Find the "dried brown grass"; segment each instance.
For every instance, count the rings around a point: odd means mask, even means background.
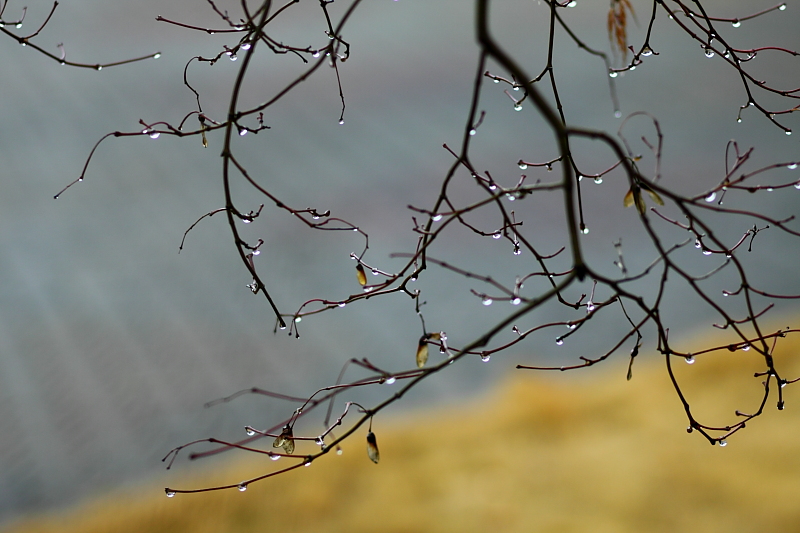
[[[376,420],[375,430],[382,451],[380,466],[367,459],[365,442],[351,442],[341,457],[328,457],[300,470],[255,484],[244,493],[233,491],[165,498],[161,487],[110,496],[67,513],[25,521],[10,529],[14,533],[181,533],[205,533],[271,531],[356,532],[589,531],[598,532],[737,531],[790,531],[800,520],[797,492],[800,480],[800,386],[786,387],[787,410],[778,413],[771,400],[768,412],[730,440],[728,447],[711,446],[697,434],[687,435],[682,410],[660,361],[651,361],[637,360],[632,381],[625,382],[626,361],[613,362],[606,368],[559,376],[518,372],[489,397],[454,408]],[[698,358],[693,366],[680,363],[679,370],[694,406],[702,413],[730,420],[735,409],[754,410],[760,388],[752,372],[761,369],[753,352],[738,352]],[[259,459],[232,465],[208,478],[187,480],[181,486],[237,481],[270,466]],[[786,338],[777,354],[796,377],[799,343]]]

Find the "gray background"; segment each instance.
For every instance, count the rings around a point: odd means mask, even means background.
[[[182,68],[192,55],[214,56],[235,38],[194,32],[154,21],[157,15],[201,26],[222,27],[206,2],[198,0],[111,2],[66,0],[35,42],[55,52],[60,41],[73,61],[106,62],[161,51],[161,59],[97,71],[63,67],[4,36],[0,42],[0,426],[0,519],[67,503],[159,472],[161,457],[172,447],[194,438],[243,436],[243,425],[267,426],[295,406],[252,397],[206,410],[204,402],[253,385],[302,396],[333,381],[347,357],[365,357],[390,370],[408,369],[421,326],[409,298],[396,294],[303,320],[299,339],[273,333],[274,321],[266,302],[249,294],[247,273],[237,258],[223,214],[205,220],[189,234],[184,252],[177,254],[182,233],[203,213],[222,206],[220,134],[212,134],[205,150],[197,138],[109,138],[98,150],[83,181],[54,202],[53,195],[78,175],[94,142],[110,130],[138,131],[138,120],[179,122],[196,104],[182,81]],[[441,144],[460,145],[477,56],[471,3],[460,1],[365,1],[343,33],[352,46],[352,58],[340,67],[347,106],[344,126],[338,125],[339,103],[334,72],[326,67],[264,115],[271,130],[237,140],[235,149],[257,179],[289,205],[327,210],[356,224],[371,235],[367,261],[389,272],[402,263],[388,254],[414,250],[410,205],[430,207],[451,159]],[[800,159],[797,134],[789,138],[751,110],[737,126],[736,111],[747,100],[735,72],[717,58],[710,60],[660,14],[651,44],[660,54],[616,81],[624,114],[645,109],[658,118],[665,136],[663,180],[683,192],[696,195],[718,183],[724,172],[724,143],[735,137],[743,147],[757,146],[751,166]],[[358,234],[311,232],[285,212],[267,209],[245,234],[266,240],[257,264],[283,312],[292,312],[310,297],[341,299],[358,291],[350,255],[364,246]],[[452,401],[482,388],[518,363],[569,363],[610,343],[625,326],[615,316],[557,349],[551,329],[486,364],[468,360],[426,384],[402,406],[433,400]],[[472,161],[508,187],[520,177],[516,160],[545,161],[556,154],[550,132],[528,107],[516,114],[500,86],[488,84],[480,105],[488,114],[475,139]],[[600,185],[584,185],[589,235],[583,240],[593,266],[613,274],[614,240],[622,238],[629,267],[644,266],[654,258],[637,226],[634,211],[621,209],[626,186],[617,174]],[[467,291],[487,287],[434,268],[419,280],[429,329],[446,329],[453,345],[465,345],[484,326],[502,318],[512,308],[501,301],[487,308]],[[554,65],[569,124],[617,131],[603,63],[582,53],[561,34]],[[477,238],[454,228],[431,254],[507,283],[535,268],[529,256],[513,257],[509,242]],[[544,65],[548,8],[534,1],[502,1],[492,13],[497,38],[515,50],[528,72],[537,73]],[[766,231],[743,261],[761,269],[753,281],[772,291],[798,291],[796,241]],[[774,45],[797,49],[798,8],[787,9],[733,28],[721,22],[726,37],[739,46]],[[258,104],[302,71],[298,58],[261,51],[246,81],[243,103]],[[224,59],[214,66],[193,64],[188,72],[209,115],[223,119],[238,63]],[[555,251],[564,233],[560,196],[549,194],[530,199],[517,209],[544,252]],[[274,30],[274,38],[299,46],[324,46],[323,21],[317,2],[301,2]],[[581,2],[563,15],[591,46],[608,50],[604,3]],[[715,320],[677,285],[666,308],[675,336],[689,335]],[[800,85],[798,59],[764,52],[752,68],[784,89]],[[730,199],[729,205],[755,206],[781,217],[797,211],[799,192],[793,188]],[[614,159],[594,143],[576,142],[586,173],[604,170]],[[717,16],[738,16],[772,5],[768,2],[711,2],[704,5]],[[52,4],[32,0],[21,34],[38,27]],[[718,263],[689,246],[681,260],[698,274]],[[235,186],[238,207],[246,212],[264,201],[240,183]],[[550,306],[519,325],[581,316]],[[733,243],[753,222],[735,221],[720,231]],[[460,173],[455,195],[463,202],[472,197],[468,176]],[[800,177],[781,168],[761,180],[782,184]],[[706,286],[718,296],[734,279],[725,274]],[[653,136],[652,128],[640,120],[629,137]],[[13,21],[22,6],[12,1],[3,18]],[[640,44],[643,27],[631,27],[631,42]],[[614,360],[622,377],[627,363],[624,353]],[[649,8],[634,1],[642,24]],[[337,2],[330,8],[335,20],[345,7]],[[489,215],[474,219],[491,227],[496,221]],[[554,176],[528,171],[530,179]],[[796,117],[785,120],[800,133]]]

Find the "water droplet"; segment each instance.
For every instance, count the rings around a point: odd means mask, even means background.
[[[320,51],[315,51],[314,53],[313,51],[312,57],[317,58],[320,56]]]
[[[622,116],[622,112],[620,110],[616,110],[614,113],[615,118],[621,118]]]
[[[513,251],[513,255],[517,256],[521,255],[521,249],[517,247]]]
[[[490,306],[493,302],[494,301],[490,298],[485,296],[482,299],[482,304],[485,306]]]
[[[517,297],[516,297],[511,300],[510,301],[511,304],[517,306],[515,305],[519,305],[521,303],[521,299]]]
[[[247,490],[247,485],[244,483],[240,483],[237,487],[237,489],[241,492],[243,492]]]
[[[594,178],[594,183],[597,184],[602,184],[603,180],[601,176],[600,178],[599,176]]]
[[[22,27],[22,23],[17,23],[15,26],[16,29],[20,29]],[[785,5],[784,8],[785,10]]]
[[[386,379],[385,384],[390,385],[394,384],[396,382],[396,378],[394,377],[390,377]]]
[[[614,78],[615,78],[619,75],[617,74],[619,73],[613,71],[609,72],[609,77]]]
[[[249,50],[251,47],[251,43],[247,42],[244,43],[243,42],[240,48],[243,50]]]
[[[724,440],[719,440],[719,445],[720,447],[724,447],[727,446],[727,442],[723,439]]]
[[[324,441],[323,437],[320,436],[315,439],[315,444],[319,446],[323,446],[324,445]]]
[[[524,170],[528,168],[528,165],[525,163],[521,161],[518,164],[519,168],[522,170]]]
[[[495,184],[491,184],[488,186],[489,190],[493,190],[492,191],[496,190],[497,186]]]
[[[568,323],[570,324],[567,324],[567,328],[571,330],[573,330],[577,328],[577,325],[572,323]]]
[[[294,322],[297,323],[301,322],[302,321],[302,317],[298,316],[296,318],[295,316]]]
[[[336,453],[337,455],[341,456],[343,453],[343,449],[337,446]]]
[[[742,351],[749,351],[750,349],[750,345],[748,344],[746,344],[741,347]]]
[[[496,83],[500,83],[500,80],[495,78],[494,80],[493,78],[493,82]]]
[[[559,346],[563,345],[564,340],[560,337],[559,337],[557,338],[556,339],[556,344]]]
[[[734,20],[732,23],[732,27],[737,28],[741,26],[741,22],[738,20]]]
[[[705,249],[701,252],[704,253],[702,254],[707,256],[712,254],[712,251],[708,249]]]
[[[784,11],[786,8],[787,7],[785,3],[783,4],[781,4],[778,9],[782,11]]]
[[[375,276],[379,275],[380,271],[376,269],[372,269],[371,271],[373,276]]]
[[[786,131],[785,129],[785,134],[788,136],[792,135],[792,131],[791,129],[787,129]]]
[[[477,131],[477,130],[473,128],[469,131],[469,135],[472,136],[476,135]]]
[[[648,46],[646,46],[642,49],[641,54],[642,56],[647,57],[651,56],[653,54],[653,50]]]
[[[343,125],[344,123],[344,119],[340,119],[338,123],[340,124],[338,125]]]
[[[596,306],[595,305],[592,301],[590,301],[586,303],[587,312],[591,312],[595,310]]]
[[[582,234],[588,234],[589,232],[589,228],[586,226],[585,225],[581,231]]]
[[[690,365],[694,364],[695,360],[696,359],[692,356],[690,355],[685,357],[685,362]]]
[[[575,0],[571,0],[567,5],[567,7],[573,8],[574,7],[577,5],[577,1]]]
[[[695,244],[695,248],[700,249],[702,246],[701,241],[698,239],[696,239]]]
[[[519,91],[520,87],[518,85],[514,85],[512,89],[514,91]]]
[[[270,459],[273,461],[277,461],[282,458],[280,457],[282,456],[275,454],[269,454]]]
[[[797,169],[798,165],[798,163],[794,162],[787,165],[787,169],[792,170],[793,170]]]
[[[771,187],[767,187],[766,191],[768,192],[772,192],[775,190]]]
[[[508,193],[506,196],[509,202],[510,201],[515,201],[516,199],[516,197],[512,194]]]
[[[176,493],[175,491],[172,491],[168,489],[165,489],[166,496],[170,498],[174,497]]]
[[[435,223],[436,222],[440,221],[442,219],[442,215],[441,214],[437,214],[432,217],[432,219]]]
[[[693,432],[693,428],[690,426],[686,429],[687,433],[691,433]]]
[[[153,55],[153,59],[159,59],[161,57],[161,53],[159,53],[161,52],[157,53]]]
[[[518,104],[517,103],[514,107],[514,110],[517,111],[521,111],[522,109],[522,105]]]
[[[742,121],[743,120],[739,117],[738,119],[737,117],[737,123],[741,123]]]
[[[233,54],[232,53],[229,57],[230,60],[232,61],[236,61],[238,59],[237,55]]]
[[[245,431],[248,436],[254,436],[256,433],[254,429],[248,426],[248,427],[245,428]]]
[[[800,181],[799,181],[794,184],[794,186],[795,188],[800,190]]]
[[[248,132],[249,131],[245,128],[240,128],[238,134],[239,132],[239,136],[245,136]]]
[[[712,191],[709,195],[705,197],[705,201],[711,203],[709,202],[713,202],[716,198],[716,192]]]
[[[492,238],[496,240],[501,238],[501,233],[497,232],[499,233],[496,233],[492,234]],[[797,183],[800,184],[800,182]]]
[[[715,54],[715,52],[710,48],[706,48],[704,53],[707,58],[713,58]]]
[[[149,136],[151,139],[155,139],[159,138],[160,134],[160,133],[156,131],[153,131],[149,133]]]

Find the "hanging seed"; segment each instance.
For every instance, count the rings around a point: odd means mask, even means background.
[[[361,286],[365,286],[367,283],[367,279],[366,274],[364,270],[363,265],[359,263],[356,267],[357,275],[357,279],[359,283]]]
[[[369,431],[367,435],[367,444],[368,458],[378,465],[380,459],[380,455],[377,444],[376,438],[373,432]]]
[[[434,333],[427,333],[420,337],[416,354],[416,361],[418,368],[423,368],[428,360],[428,347],[427,340],[441,340],[441,333],[438,332]]]
[[[294,452],[295,446],[292,429],[291,427],[287,425],[283,429],[281,433],[275,440],[273,443],[273,447],[277,448],[280,447],[288,454],[292,454]]]
[[[419,368],[423,368],[428,360],[428,347],[425,336],[420,338],[420,339],[416,353],[416,363]]]

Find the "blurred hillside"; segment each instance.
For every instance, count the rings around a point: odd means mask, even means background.
[[[83,182],[55,201],[52,196],[79,175],[96,140],[110,131],[140,131],[139,120],[179,122],[198,105],[182,80],[191,57],[212,57],[239,40],[235,34],[195,32],[156,21],[157,17],[218,28],[219,18],[206,0],[81,1],[61,4],[35,41],[55,54],[61,42],[71,61],[110,62],[161,51],[162,58],[98,71],[67,68],[6,36],[0,44],[2,83],[0,143],[0,515],[0,529],[17,516],[43,512],[107,493],[115,495],[90,515],[102,521],[93,526],[76,517],[75,531],[148,530],[154,523],[172,531],[247,531],[247,523],[327,530],[369,524],[377,529],[410,528],[405,521],[426,520],[419,530],[460,523],[515,527],[577,519],[577,509],[595,518],[613,487],[654,480],[614,505],[651,505],[651,490],[673,491],[647,467],[687,473],[673,466],[695,454],[730,459],[750,441],[764,443],[763,421],[721,451],[681,433],[680,406],[660,373],[651,374],[637,361],[633,383],[625,383],[623,361],[607,377],[594,371],[563,376],[523,375],[474,407],[428,414],[429,423],[376,420],[384,462],[376,468],[356,446],[303,472],[235,494],[167,500],[114,492],[162,473],[160,459],[171,447],[199,437],[241,435],[244,424],[262,426],[283,416],[285,405],[251,397],[205,410],[203,403],[253,385],[300,396],[332,383],[347,359],[360,356],[393,373],[408,368],[421,330],[413,300],[403,297],[375,298],[303,320],[300,339],[273,334],[274,318],[263,300],[254,296],[222,215],[202,220],[177,253],[184,233],[200,216],[223,205],[219,133],[209,134],[209,144],[165,136],[107,140],[96,151]],[[408,205],[429,208],[453,159],[441,144],[456,145],[463,134],[478,53],[472,3],[455,0],[386,2],[363,2],[345,29],[353,58],[339,66],[348,112],[342,126],[335,73],[326,68],[265,113],[272,130],[235,139],[240,159],[286,204],[314,207],[355,223],[370,235],[369,262],[391,273],[404,261],[389,254],[415,250],[417,236]],[[797,160],[799,142],[749,110],[737,125],[737,110],[746,100],[738,74],[719,56],[711,60],[665,16],[658,16],[650,43],[659,54],[615,81],[623,116],[645,109],[659,119],[664,135],[663,183],[693,195],[718,184],[725,167],[725,145],[734,136],[743,148],[757,145],[750,167]],[[308,231],[296,219],[268,206],[244,236],[266,241],[258,261],[282,312],[291,313],[311,297],[340,301],[360,291],[350,254],[365,245],[358,233]],[[621,333],[597,319],[559,347],[550,328],[484,363],[466,360],[414,390],[397,410],[455,404],[490,387],[517,362],[578,362],[577,356],[611,348]],[[474,162],[508,187],[520,179],[518,160],[545,161],[555,156],[552,134],[529,108],[517,113],[500,85],[491,85],[480,102],[487,116],[472,142]],[[617,275],[615,242],[624,240],[629,269],[646,268],[657,256],[631,209],[621,206],[629,185],[620,174],[609,174],[602,185],[583,181],[585,215],[592,232],[582,237],[587,259],[608,275]],[[437,267],[418,279],[427,325],[447,332],[453,346],[463,346],[511,312],[510,304],[486,306],[469,291],[482,285]],[[578,50],[560,30],[554,60],[567,121],[572,126],[617,132],[604,62]],[[513,255],[510,243],[455,230],[431,256],[507,283],[540,268],[532,254]],[[493,3],[492,24],[504,46],[518,54],[532,73],[546,64],[549,11],[546,3],[506,0]],[[772,230],[760,233],[750,253],[741,252],[752,286],[775,292],[800,293],[800,249]],[[796,46],[800,10],[790,7],[721,32],[734,46]],[[231,85],[243,63],[224,60],[211,67],[193,62],[186,72],[210,116],[225,120]],[[306,67],[299,58],[266,53],[248,75],[242,105],[266,101]],[[516,213],[537,227],[537,246],[553,252],[563,245],[561,202],[538,193],[514,204]],[[296,46],[318,48],[329,43],[318,1],[299,2],[272,35]],[[708,307],[671,284],[662,307],[673,341],[713,321]],[[608,51],[607,3],[581,1],[562,16],[589,46]],[[781,218],[797,214],[800,193],[791,186],[762,194],[728,193],[726,206],[754,208]],[[797,87],[799,62],[765,51],[752,64],[784,87]],[[51,0],[6,3],[4,18],[11,21],[29,6],[20,36],[36,31],[54,5]],[[738,16],[774,6],[773,0],[710,0],[703,4],[720,17]],[[690,247],[683,251],[693,273],[708,272],[721,258]],[[578,144],[588,173],[609,167],[608,153]],[[716,299],[735,287],[728,270],[702,284]],[[253,210],[264,200],[235,182],[236,201]],[[754,221],[726,224],[722,237],[735,243]],[[550,308],[528,315],[530,324],[570,317]],[[628,36],[640,44],[648,30],[646,8]],[[764,180],[793,183],[800,171],[780,168]],[[731,484],[717,480],[700,500],[719,497]],[[792,437],[783,427],[763,462]],[[216,0],[215,6],[240,14],[240,1]],[[680,490],[698,496],[707,474]],[[785,300],[773,312],[797,312],[796,300]],[[178,473],[220,466],[210,463],[178,466]],[[531,169],[528,180],[549,179],[545,168]],[[349,3],[336,1],[330,12],[338,20]],[[315,511],[325,512],[326,524],[313,526]],[[406,482],[419,482],[415,501]],[[778,514],[764,514],[762,528]],[[661,445],[676,457],[661,458]],[[599,414],[582,410],[602,404]]]
[[[618,360],[597,371],[591,369],[570,377],[517,372],[486,397],[448,410],[420,411],[396,417],[377,417],[374,428],[383,457],[377,467],[367,459],[362,436],[350,440],[341,457],[330,455],[306,468],[254,484],[244,494],[233,490],[167,499],[160,485],[142,486],[138,491],[113,494],[66,513],[30,520],[9,529],[9,533],[189,532],[206,533],[265,531],[365,532],[576,531],[794,531],[800,514],[796,496],[800,477],[800,397],[796,386],[785,387],[787,409],[779,412],[772,397],[763,415],[730,439],[727,447],[711,446],[697,434],[686,434],[686,420],[661,361],[644,355],[636,362],[632,381],[625,382],[626,361]],[[734,410],[753,411],[758,406],[760,383],[752,374],[760,368],[756,354],[742,351],[698,358],[694,365],[676,364],[681,383],[704,422],[723,424],[734,420]],[[168,485],[184,488],[238,481],[265,471],[266,458],[233,463],[182,482],[169,475]],[[775,352],[789,379],[800,373],[797,340],[784,339]],[[184,473],[201,465],[181,465]]]

